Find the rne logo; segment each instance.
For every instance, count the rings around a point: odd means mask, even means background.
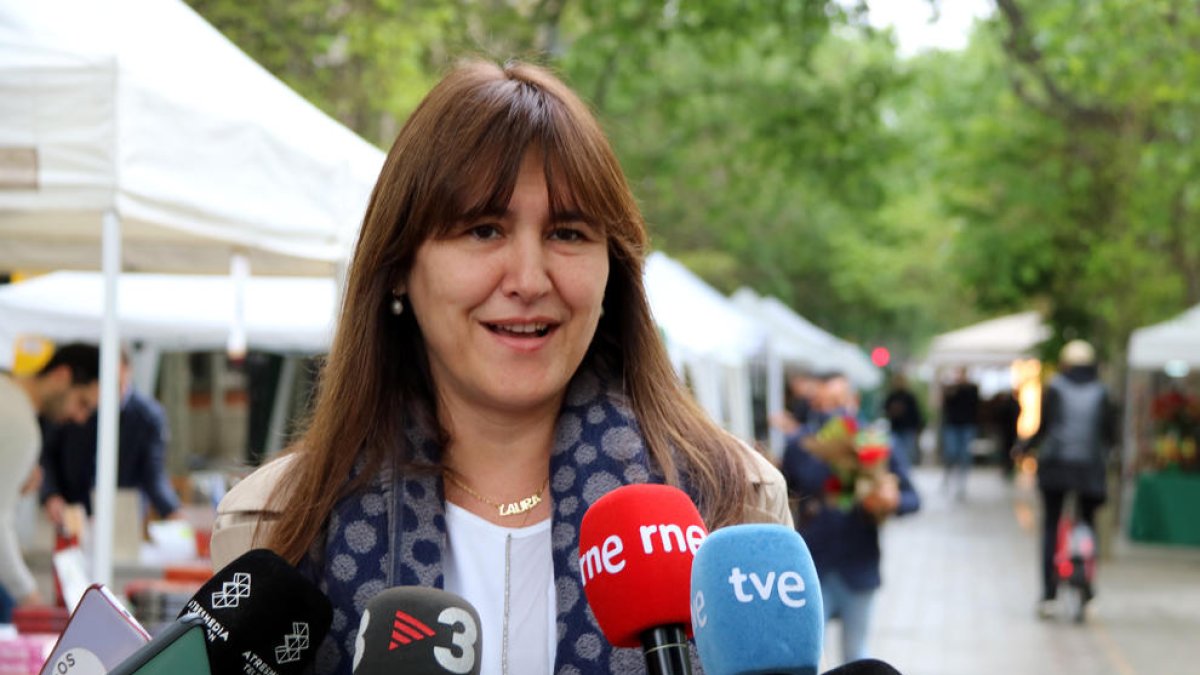
[[[675,523],[641,525],[638,530],[642,556],[651,556],[672,553],[686,553],[694,556],[707,535],[703,527],[693,524],[683,527]],[[614,575],[625,569],[626,560],[621,557],[626,548],[624,542],[618,534],[611,534],[602,543],[582,551],[579,559],[581,579],[584,586],[595,577],[604,573]]]
[[[434,636],[435,632],[420,620],[400,610],[396,610],[388,650],[392,651],[402,646]]]

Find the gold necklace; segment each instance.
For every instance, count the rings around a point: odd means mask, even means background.
[[[492,507],[497,508],[499,516],[503,517],[523,514],[531,510],[543,501],[542,495],[548,486],[549,475],[538,490],[528,497],[507,503],[500,503],[487,498],[477,492],[456,476],[456,472],[446,466],[444,476],[454,484],[479,501]]]

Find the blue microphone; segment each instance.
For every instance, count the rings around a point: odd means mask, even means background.
[[[787,526],[770,524],[746,524],[722,528],[709,535],[696,552],[691,576],[691,609],[695,643],[706,675],[817,675],[823,644],[824,614],[819,582],[809,549],[799,534]]]

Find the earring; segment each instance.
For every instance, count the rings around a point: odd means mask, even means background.
[[[402,300],[400,296],[394,295],[391,304],[391,310],[392,314],[398,316],[402,314],[404,310],[404,305]]]

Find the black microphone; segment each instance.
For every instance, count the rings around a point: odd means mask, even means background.
[[[850,662],[828,671],[823,675],[902,675],[899,671],[889,664],[883,661],[875,659],[862,659]]]
[[[406,675],[479,675],[481,667],[481,640],[479,615],[473,606],[458,595],[437,589],[421,587],[398,587],[385,590],[370,600],[363,614],[356,638],[353,662],[353,675],[378,675],[402,672]]]
[[[158,635],[108,672],[108,675],[219,675],[223,672],[211,667],[206,647],[204,621],[196,615],[186,615],[171,623]],[[100,665],[84,662],[66,664],[71,668],[79,667],[77,671],[67,670],[59,672],[104,673],[104,669],[94,670],[90,668]]]
[[[209,660],[214,674],[279,675],[299,675],[314,658],[318,647],[328,632],[332,619],[332,605],[320,590],[284,559],[266,549],[255,549],[244,554],[227,565],[206,582],[187,603],[180,615],[197,614],[205,625]]]

